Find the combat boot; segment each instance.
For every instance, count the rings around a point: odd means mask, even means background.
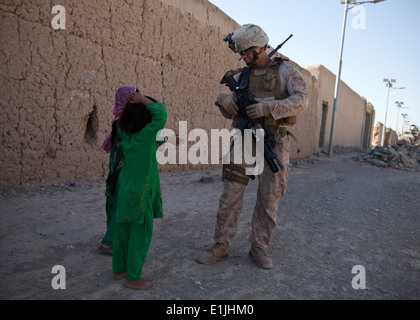
[[[273,268],[273,264],[272,260],[266,253],[263,248],[255,246],[253,243],[249,252],[249,256],[252,261],[259,267],[265,269],[271,269]]]
[[[196,259],[198,263],[205,264],[210,264],[214,262],[218,261],[228,256],[228,242],[224,243],[218,243],[214,244],[212,248],[207,250],[203,251],[197,259]]]

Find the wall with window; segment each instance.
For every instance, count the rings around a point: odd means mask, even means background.
[[[366,130],[373,130],[372,127],[367,128],[365,123],[367,112],[372,114],[373,110],[368,111],[366,99],[360,96],[342,81],[340,85],[340,89],[333,140],[334,146],[349,147],[357,147],[362,148],[365,134],[367,134]],[[336,76],[330,71],[321,65],[306,67],[317,80],[318,82],[317,110],[318,108],[317,116],[318,126],[317,124],[316,138],[319,142],[317,145],[321,146],[328,150],[330,138],[332,117],[333,112],[335,87]],[[374,119],[369,119],[369,124],[373,123]],[[323,119],[325,119],[325,123],[322,123]],[[327,114],[324,113],[327,108]]]

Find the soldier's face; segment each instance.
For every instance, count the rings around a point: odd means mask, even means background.
[[[241,57],[247,65],[253,61],[254,57],[254,53],[252,49],[254,48],[255,52],[259,53],[257,54],[261,53],[262,49],[263,48],[254,47],[250,47],[252,48],[249,48],[240,52],[240,55]],[[257,59],[258,61],[258,58]]]
[[[251,47],[247,49],[240,52],[241,59],[242,58],[244,61],[247,64],[251,63],[253,59],[254,55]]]

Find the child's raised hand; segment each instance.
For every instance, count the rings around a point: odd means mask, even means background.
[[[144,96],[138,92],[134,92],[136,93],[132,93],[128,96],[127,101],[129,103],[135,104],[139,104],[143,102]]]
[[[142,104],[146,106],[147,105],[153,102],[147,98],[140,93],[139,92],[135,92],[135,93],[130,94],[127,99],[128,103],[137,104]]]

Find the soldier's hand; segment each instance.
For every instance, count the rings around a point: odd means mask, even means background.
[[[267,117],[271,114],[269,106],[267,102],[261,99],[256,99],[254,100],[258,103],[248,106],[246,109],[248,116],[253,119],[257,119],[263,117]]]
[[[238,108],[232,94],[219,94],[216,101],[216,105],[223,108],[226,112],[232,115],[237,115],[238,109]]]

